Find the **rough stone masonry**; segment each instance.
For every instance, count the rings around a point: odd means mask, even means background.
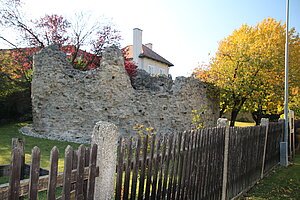
[[[158,76],[154,77],[142,71],[139,72],[132,87],[130,79],[125,70],[122,52],[118,49],[113,47],[107,48],[103,55],[100,67],[96,69],[88,71],[82,71],[74,69],[67,60],[66,55],[55,46],[50,46],[45,48],[34,56],[34,69],[32,83],[32,97],[33,119],[32,131],[38,136],[53,139],[87,143],[90,141],[94,125],[99,121],[105,121],[113,123],[118,127],[120,134],[125,135],[133,134],[133,128],[136,123],[144,125],[146,127],[154,127],[157,132],[168,133],[176,131],[190,130],[192,123],[191,111],[206,105],[207,113],[203,116],[206,126],[211,126],[216,124],[218,113],[218,102],[206,84],[193,78],[177,77],[174,82],[170,77],[162,76]]]

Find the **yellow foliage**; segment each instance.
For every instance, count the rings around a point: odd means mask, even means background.
[[[193,76],[202,80],[213,83],[220,88],[225,94],[220,96],[224,106],[225,101],[230,110],[234,108],[239,100],[239,105],[243,105],[243,100],[247,99],[248,103],[252,105],[251,109],[257,109],[259,105],[267,109],[270,107],[277,109],[278,105],[283,103],[284,76],[285,56],[285,31],[286,25],[279,22],[272,18],[268,18],[254,26],[243,25],[238,29],[234,30],[232,34],[220,41],[218,50],[207,66],[201,66],[195,69]],[[289,30],[289,51],[290,87],[295,88],[300,86],[300,42],[299,35],[293,28]]]

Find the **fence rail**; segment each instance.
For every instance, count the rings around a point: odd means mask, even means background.
[[[6,164],[8,165],[0,165],[0,177],[7,176],[11,175],[10,174],[10,164]],[[27,176],[25,175],[29,176],[30,172],[30,165],[25,163],[24,166],[24,175]],[[40,168],[40,172],[39,170],[40,176],[48,175],[49,174],[49,170],[48,169]]]

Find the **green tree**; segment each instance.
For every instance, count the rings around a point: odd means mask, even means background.
[[[262,113],[263,109],[268,108],[275,107],[282,103],[284,75],[285,39],[285,25],[272,18],[268,18],[254,26],[243,25],[219,43],[219,47],[217,53],[206,67],[200,67],[196,68],[193,74],[195,77],[213,83],[220,88],[221,94],[221,113],[227,110],[231,112],[231,126],[233,126],[239,112],[245,107],[246,102],[248,111],[253,112]],[[300,42],[299,35],[293,27],[289,32],[290,52],[290,83],[291,87],[295,87],[299,86],[300,69],[299,71],[300,56],[299,52],[300,48]],[[273,108],[269,110],[274,112]]]

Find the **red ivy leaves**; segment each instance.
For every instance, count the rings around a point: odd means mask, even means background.
[[[23,48],[10,50],[10,55],[13,59],[14,63],[15,66],[19,66],[23,68],[22,69],[21,71],[26,70],[30,70],[32,69],[33,61],[33,57],[34,53],[42,49],[37,47],[35,48]],[[78,56],[73,65],[74,68],[81,70],[88,70],[98,68],[100,65],[100,56],[96,56],[93,54],[79,49],[78,53],[77,57]],[[137,72],[137,65],[130,59],[124,57],[124,63],[125,69],[130,77],[131,78],[135,76]],[[74,45],[67,45],[69,46],[65,46],[61,47],[61,50],[65,52],[69,60],[70,59],[71,59],[73,54],[75,53],[76,49]],[[124,54],[124,49],[123,52]]]
[[[135,65],[135,64],[132,60],[126,59],[124,59],[124,62],[125,68],[130,78],[134,77],[135,75],[136,77],[137,71],[137,65]]]
[[[132,59],[126,57],[129,57],[127,56],[128,52],[126,51],[129,49],[123,48],[122,50],[124,57],[123,55],[124,59],[124,62],[125,68],[128,74],[131,79],[135,76],[136,76],[137,72],[137,67],[139,67],[135,64],[137,63],[134,63]]]

